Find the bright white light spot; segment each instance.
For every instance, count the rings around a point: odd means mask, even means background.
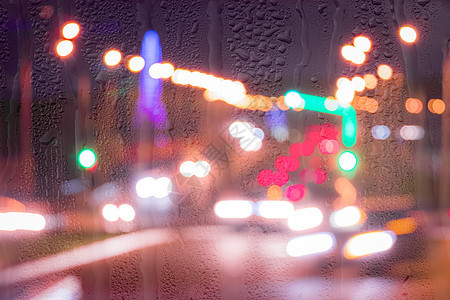
[[[378,140],[383,140],[387,139],[390,135],[390,131],[389,128],[383,125],[377,125],[373,127],[371,132],[373,137]]]
[[[90,168],[94,166],[96,162],[96,156],[94,152],[90,149],[84,149],[84,150],[80,152],[78,159],[79,162],[82,167],[86,168]]]
[[[161,78],[166,79],[170,78],[173,75],[174,71],[174,66],[172,64],[168,63],[164,63],[161,65],[160,76]]]
[[[64,26],[62,30],[62,34],[64,38],[70,40],[74,38],[79,34],[80,30],[80,26],[76,23],[75,23],[72,22],[65,25]]]
[[[336,93],[336,98],[339,104],[344,107],[348,107],[353,100],[354,96],[355,96],[355,92],[351,84],[343,84],[338,89]]]
[[[149,67],[149,71],[148,72],[151,78],[152,77],[154,79],[158,79],[162,78],[163,71],[164,67],[159,63],[154,63]]]
[[[249,138],[244,138],[240,139],[240,147],[245,151],[251,152],[251,151],[255,152],[260,150],[262,146],[262,141],[259,137],[254,135],[255,136],[253,136]]]
[[[298,231],[304,230],[316,227],[321,224],[323,219],[323,215],[320,209],[315,207],[311,207],[309,208],[305,208],[296,210],[293,214],[288,220],[288,225],[291,230]]]
[[[364,256],[389,250],[392,247],[396,240],[395,234],[391,231],[378,231],[376,232],[372,232],[360,234],[356,235],[349,239],[344,248],[344,256],[349,259],[352,259]]]
[[[284,100],[286,105],[291,108],[304,108],[305,104],[305,102],[298,92],[294,91],[290,91],[286,93]]]
[[[145,61],[142,57],[138,56],[133,56],[128,62],[128,68],[131,72],[135,72],[135,73],[139,72],[143,69],[145,65]]]
[[[220,201],[215,204],[214,209],[215,214],[220,218],[236,218],[240,219],[250,217],[253,213],[253,202],[244,200],[229,200],[225,201]]]
[[[361,223],[362,219],[362,215],[360,209],[357,207],[353,206],[349,206],[332,213],[330,217],[330,223],[332,227],[337,228],[342,228],[355,226]]]
[[[299,257],[319,253],[324,253],[329,251],[333,248],[335,241],[333,234],[329,233],[319,233],[315,234],[297,237],[289,241],[286,248],[287,254],[292,257]]]
[[[352,60],[351,61],[355,64],[359,65],[364,63],[366,58],[366,56],[364,52],[356,48],[355,49]]]
[[[72,53],[72,52],[74,48],[73,42],[67,40],[63,40],[58,43],[56,49],[57,54],[62,57],[65,57]]]
[[[187,70],[180,69],[176,69],[178,70],[175,70],[171,78],[172,81],[176,84],[185,85],[189,84],[191,76],[191,72]]]
[[[353,43],[356,48],[364,52],[368,52],[371,48],[371,41],[367,37],[361,36],[359,36],[355,38]]]
[[[185,177],[190,177],[194,175],[195,173],[196,165],[194,162],[190,161],[186,161],[181,164],[179,169],[181,174]]]
[[[363,78],[358,76],[354,76],[351,81],[351,85],[354,90],[358,92],[362,92],[365,88],[365,82]]]
[[[126,222],[130,222],[134,220],[136,214],[134,209],[131,205],[127,204],[121,204],[118,209],[119,213],[119,217],[124,221]]]
[[[153,196],[155,187],[155,179],[151,177],[144,177],[136,182],[136,193],[140,198],[144,199]]]
[[[115,66],[119,64],[122,58],[122,53],[117,50],[111,50],[107,52],[104,57],[104,61],[107,66],[111,67]]]
[[[12,231],[19,230],[36,231],[40,231],[44,229],[46,224],[46,220],[42,215],[34,213],[16,212],[7,212],[5,213],[0,213],[0,231]]]
[[[341,53],[345,60],[346,59],[348,61],[352,61],[353,58],[355,54],[356,48],[354,46],[350,45],[346,45],[342,47]]]
[[[236,121],[232,123],[231,123],[229,127],[229,134],[235,138],[243,139],[241,138],[250,138],[254,136],[255,130],[255,126],[252,124],[247,122]]]
[[[210,164],[206,161],[199,161],[195,163],[194,175],[200,178],[206,177],[210,172]]]
[[[345,77],[342,77],[338,78],[337,82],[337,86],[338,88],[344,85],[348,85],[352,82],[347,78]]]
[[[411,27],[407,26],[405,26],[400,28],[399,32],[401,39],[407,43],[413,43],[415,42],[417,38],[417,34],[416,30]]]
[[[423,128],[421,126],[409,125],[404,125],[400,130],[400,136],[405,140],[419,140],[423,138],[425,133]]]
[[[259,128],[255,128],[254,135],[260,139],[261,140],[263,140],[265,135],[263,131],[264,130],[262,130]]]
[[[343,152],[339,157],[338,159],[338,163],[341,169],[345,171],[349,171],[353,170],[356,166],[357,162],[357,158],[356,157],[353,153],[349,152]]]
[[[154,187],[153,196],[159,199],[162,198],[167,197],[172,191],[172,183],[170,179],[166,177],[162,177],[155,180]]]
[[[119,210],[116,205],[112,204],[107,204],[103,207],[102,212],[103,217],[108,221],[113,222],[120,220],[119,219]]]
[[[292,203],[287,201],[277,201],[271,200],[269,201],[260,201],[257,203],[258,211],[258,215],[259,215],[265,218],[272,219],[287,219],[292,215],[294,211],[294,207]]]

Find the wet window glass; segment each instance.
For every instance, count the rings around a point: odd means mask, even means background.
[[[450,299],[450,1],[444,0],[14,0],[0,0],[0,299]]]

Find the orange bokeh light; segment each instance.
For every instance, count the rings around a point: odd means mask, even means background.
[[[366,88],[371,90],[375,89],[378,83],[378,79],[373,75],[371,74],[367,74],[362,78],[364,79]]]
[[[57,44],[56,49],[57,54],[61,57],[65,57],[72,53],[72,52],[74,48],[73,42],[72,42],[68,40],[62,40]]]
[[[423,107],[423,105],[421,101],[415,98],[408,98],[405,103],[406,110],[410,113],[417,114],[418,114],[422,111]]]
[[[428,108],[430,111],[431,112],[435,114],[442,114],[445,110],[446,107],[444,102],[440,99],[430,99],[430,100],[428,103]]]
[[[280,109],[285,111],[289,110],[289,107],[285,104],[284,100],[284,96],[279,96],[281,97],[278,97],[277,101],[277,105]]]
[[[377,73],[380,78],[384,80],[388,80],[392,78],[393,72],[392,68],[389,66],[385,64],[381,64],[383,65],[379,65],[377,69]]]
[[[413,43],[416,41],[417,37],[417,33],[415,29],[409,26],[404,26],[400,28],[399,33],[400,37],[404,42],[409,43]]]
[[[267,199],[272,200],[281,200],[282,198],[283,192],[281,187],[276,185],[272,185],[268,188],[267,193]]]

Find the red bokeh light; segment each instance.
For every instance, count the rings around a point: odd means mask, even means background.
[[[320,157],[315,156],[310,159],[309,164],[311,169],[317,169],[321,167],[322,165],[322,159],[321,161]]]
[[[319,143],[319,150],[324,154],[336,154],[339,152],[340,148],[340,144],[337,140],[333,139],[325,139]]]
[[[302,151],[303,155],[308,156],[312,155],[314,151],[314,144],[312,142],[308,141],[304,141],[301,146],[302,146]]]
[[[306,193],[306,188],[305,186],[301,184],[296,184],[298,185],[293,185],[289,186],[286,190],[286,197],[291,201],[295,201],[293,202],[299,201],[304,198],[304,197]]]
[[[275,162],[275,166],[277,170],[284,171],[285,169],[285,162],[287,158],[286,156],[280,156],[276,158]]]
[[[285,171],[277,171],[274,175],[273,185],[274,184],[280,186],[282,186],[286,184],[289,180],[289,174]]]
[[[289,151],[291,156],[296,157],[300,157],[302,154],[302,147],[300,143],[294,143],[290,145]]]
[[[313,180],[314,180],[316,184],[321,184],[325,182],[327,178],[327,173],[322,169],[320,168],[315,170],[313,176]]]
[[[305,183],[308,183],[312,181],[313,179],[313,174],[312,170],[308,169],[303,169],[302,171],[301,169],[299,176],[301,181]]]
[[[271,184],[274,180],[274,174],[271,170],[265,169],[266,170],[262,170],[258,175],[257,179],[258,183],[262,186],[267,186]]]
[[[289,172],[293,172],[297,170],[299,168],[300,164],[298,158],[294,157],[286,157],[285,162],[285,170]]]

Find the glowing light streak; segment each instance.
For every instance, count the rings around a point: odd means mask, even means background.
[[[0,213],[0,231],[14,231],[18,230],[33,231],[40,231],[44,229],[46,224],[46,220],[42,215],[34,213],[18,212],[7,212],[5,213]]]
[[[285,201],[277,201],[272,200],[268,201],[258,201],[257,206],[258,215],[265,218],[270,219],[287,219],[292,215],[294,211],[294,207],[292,203]]]
[[[293,214],[288,220],[288,227],[292,230],[296,231],[300,231],[309,229],[317,227],[321,224],[323,219],[323,215],[320,209],[316,207],[311,207],[307,208],[297,209]]]
[[[229,219],[242,219],[250,217],[253,213],[253,202],[244,200],[228,200],[224,201],[220,201],[215,204],[214,209],[215,214],[220,218]]]
[[[292,257],[298,257],[305,256],[313,254],[329,252],[333,247],[335,243],[335,236],[331,233],[320,233],[297,237],[289,241],[286,247],[287,254]]]
[[[386,251],[390,249],[395,244],[396,238],[395,234],[391,231],[377,231],[375,232],[370,232],[356,235],[349,239],[349,240],[344,247],[344,256],[348,259],[353,259],[366,256],[377,253]]]

